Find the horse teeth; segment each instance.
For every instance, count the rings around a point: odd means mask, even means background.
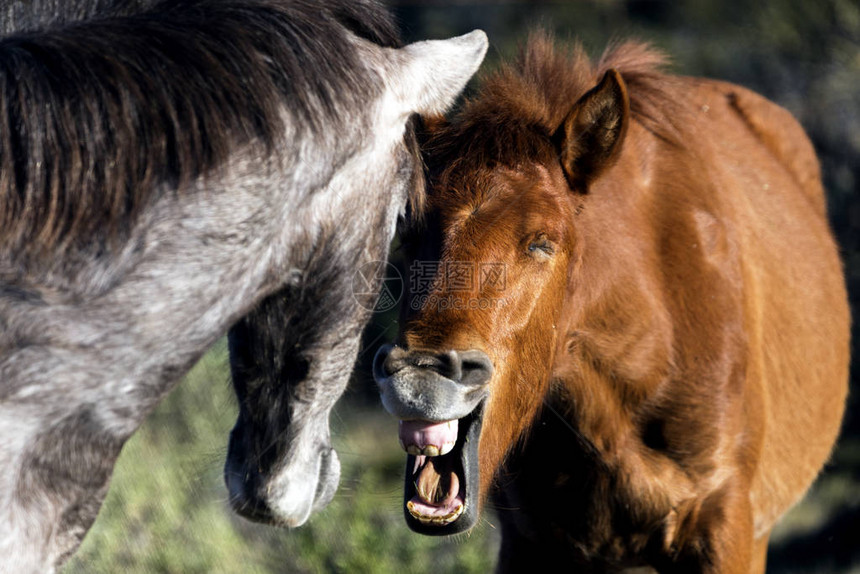
[[[414,444],[406,446],[401,440],[401,446],[408,454],[416,456],[422,455],[430,457],[435,457],[447,454],[452,451],[456,443],[454,442],[446,442],[440,447],[436,445],[428,445],[421,447]]]
[[[411,500],[407,504],[407,508],[410,514],[421,523],[438,526],[449,524],[457,519],[464,512],[464,505],[460,505],[453,511],[448,514],[441,516],[427,516],[417,511]]]

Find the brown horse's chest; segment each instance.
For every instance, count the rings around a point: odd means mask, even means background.
[[[540,550],[546,557],[603,571],[646,564],[650,555],[665,551],[665,542],[675,517],[667,497],[657,493],[647,496],[632,491],[619,471],[606,465],[591,445],[553,412],[547,412],[537,422],[524,447],[511,457],[498,477],[494,502],[504,533],[503,544],[515,544],[519,541]]]

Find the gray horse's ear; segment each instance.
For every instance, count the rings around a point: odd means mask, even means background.
[[[432,40],[416,42],[396,51],[396,68],[389,81],[389,87],[398,104],[400,113],[406,115],[416,113],[427,116],[442,114],[451,107],[457,97],[480,66],[488,49],[488,38],[482,30],[475,30],[467,34],[444,40]]]
[[[552,138],[558,149],[561,166],[571,188],[583,192],[587,191],[588,185],[616,161],[620,153],[629,120],[629,98],[625,84],[620,74],[614,69],[609,69],[598,84],[577,101]]]

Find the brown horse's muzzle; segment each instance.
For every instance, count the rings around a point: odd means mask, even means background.
[[[374,361],[374,377],[381,390],[383,403],[386,409],[401,420],[399,433],[401,444],[408,453],[405,483],[404,509],[407,523],[413,530],[426,534],[451,534],[467,530],[477,523],[479,486],[478,447],[482,424],[483,404],[489,393],[489,383],[493,373],[493,364],[485,353],[477,350],[440,352],[410,351],[388,344],[378,351]]]
[[[462,418],[473,412],[478,405],[488,394],[488,385],[493,372],[493,365],[486,353],[478,350],[457,351],[449,350],[441,352],[411,351],[392,345],[385,345],[376,353],[373,370],[374,377],[381,391],[383,405],[393,415],[402,420],[419,420],[442,422]]]

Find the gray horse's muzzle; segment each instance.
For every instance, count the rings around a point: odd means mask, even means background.
[[[248,432],[254,432],[250,427],[239,422],[231,433],[224,475],[232,506],[237,513],[250,520],[278,526],[296,527],[305,523],[314,511],[320,510],[330,502],[336,492],[340,475],[340,465],[337,455],[328,442],[320,442],[311,430],[314,425],[308,424],[300,428],[297,436],[293,436],[285,453],[273,460],[249,447]],[[327,424],[326,416],[321,424]]]

